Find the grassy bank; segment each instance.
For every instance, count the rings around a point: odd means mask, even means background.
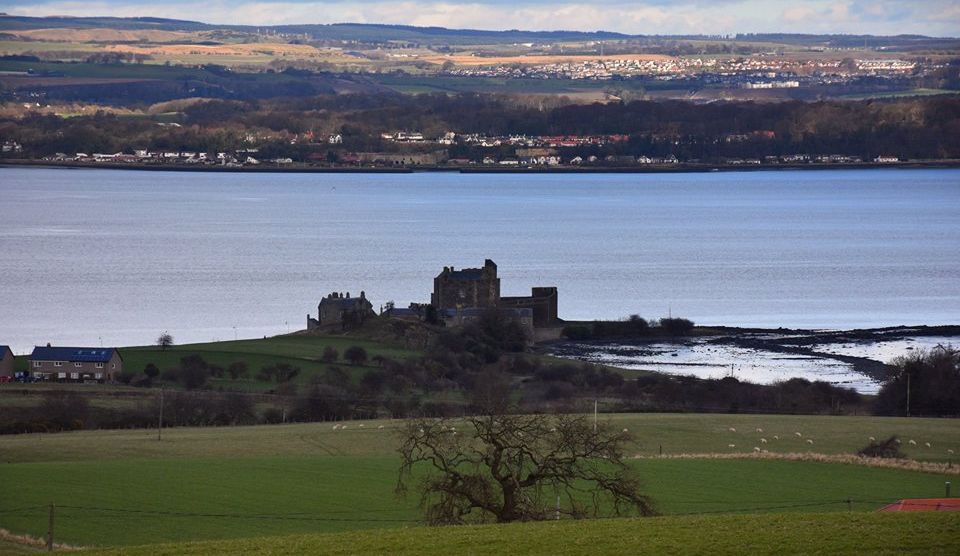
[[[467,527],[421,528],[337,534],[262,538],[217,542],[146,546],[96,553],[136,555],[270,554],[391,554],[395,555],[500,554],[629,554],[633,553],[736,554],[782,554],[805,553],[843,554],[885,553],[948,554],[960,551],[960,516],[947,514],[873,514],[801,515],[761,515],[602,520],[587,522],[555,522]]]

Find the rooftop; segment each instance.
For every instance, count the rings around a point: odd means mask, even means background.
[[[115,352],[115,348],[66,347],[36,346],[31,354],[30,359],[36,361],[56,361],[79,362],[109,362]]]

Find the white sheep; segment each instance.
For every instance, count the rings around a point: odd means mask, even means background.
[[[628,428],[624,428],[623,427],[622,432],[625,433],[629,432]]]
[[[931,448],[931,444],[930,442],[926,442],[924,443],[925,447],[930,448]]]
[[[795,432],[795,436],[800,437],[802,437],[803,436],[801,432]]]
[[[734,444],[728,444],[728,448],[734,449],[735,447],[736,449],[736,445]]]
[[[947,453],[952,455],[953,453],[954,455],[954,450],[952,449],[947,449]]]
[[[814,443],[813,439],[807,439],[806,442],[811,445]]]
[[[902,444],[901,440],[899,439],[895,439],[895,441],[898,445]]]
[[[754,447],[753,450],[753,451],[758,453],[762,450],[758,447]]]
[[[346,425],[342,425],[341,428],[341,430],[344,430],[348,428],[348,426]]]
[[[869,441],[874,442],[876,440],[874,436],[870,436],[869,439]]]
[[[338,424],[334,424],[332,428],[334,430],[338,430],[340,427],[340,425]]]
[[[384,425],[380,425],[379,424],[378,429],[384,429]]]
[[[760,438],[760,442],[764,444],[766,444],[768,442],[766,438]]]
[[[773,438],[775,440],[779,440],[779,436],[778,435],[774,435]]]
[[[361,423],[360,425],[359,423],[359,428],[364,428],[365,426],[365,424]]]
[[[732,427],[729,427],[729,432],[736,432],[736,428]]]
[[[911,445],[915,445],[917,444],[915,440],[911,439],[907,442]]]
[[[765,432],[763,430],[763,429],[758,427],[757,429],[756,427],[756,432],[761,433]]]

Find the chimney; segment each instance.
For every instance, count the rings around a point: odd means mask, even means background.
[[[51,347],[51,343],[49,341],[46,345],[46,347],[49,347],[47,348]]]
[[[361,291],[360,296],[361,299],[365,299],[365,291]]]
[[[350,299],[350,294],[348,291],[346,294],[346,298],[349,299]]]

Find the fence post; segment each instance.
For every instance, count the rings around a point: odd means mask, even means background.
[[[47,531],[47,550],[51,553],[54,549],[54,521],[55,505],[51,502],[49,506],[48,533]]]
[[[946,480],[945,485],[945,497],[950,499],[951,495],[951,482]]]
[[[846,503],[847,501],[848,511],[852,512],[853,511],[852,504],[852,499],[847,498]]]

